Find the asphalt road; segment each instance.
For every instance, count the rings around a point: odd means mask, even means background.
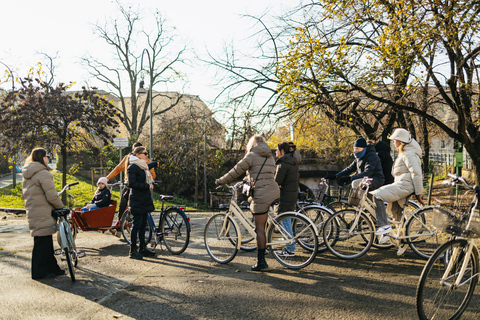
[[[171,255],[168,251],[157,248],[157,256],[139,261],[128,259],[128,246],[115,236],[94,232],[78,233],[76,244],[87,255],[80,259],[76,273],[77,281],[73,284],[68,276],[60,276],[50,280],[35,281],[30,278],[30,263],[33,241],[28,232],[28,227],[24,216],[0,213],[0,240],[0,319],[7,319],[360,319],[416,319],[415,296],[417,282],[425,261],[420,259],[409,249],[403,257],[397,257],[395,250],[380,250],[372,248],[366,256],[352,261],[341,260],[328,253],[320,254],[312,264],[304,269],[297,271],[284,268],[271,257],[266,256],[272,271],[257,274],[248,270],[255,261],[255,253],[241,252],[230,264],[220,265],[210,259],[203,245],[203,227],[210,214],[190,214],[193,234],[190,245],[186,252],[179,256]],[[477,288],[475,297],[463,319],[480,319],[480,292]],[[62,267],[66,269],[65,261],[58,261]]]

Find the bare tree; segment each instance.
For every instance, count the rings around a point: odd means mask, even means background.
[[[145,125],[150,119],[149,109],[150,99],[160,97],[169,101],[169,107],[160,109],[154,106],[153,117],[157,116],[169,110],[177,105],[181,99],[183,95],[169,95],[165,93],[157,92],[152,98],[149,94],[142,104],[136,95],[140,78],[142,72],[141,66],[148,66],[143,68],[144,72],[148,73],[148,84],[154,87],[160,84],[166,84],[178,80],[179,72],[174,68],[183,62],[183,56],[186,50],[185,46],[172,52],[174,37],[173,33],[165,27],[165,21],[157,10],[153,15],[155,27],[151,30],[146,31],[141,24],[142,19],[139,10],[134,11],[131,7],[125,8],[117,2],[120,17],[112,19],[101,24],[97,23],[94,28],[99,37],[113,49],[113,58],[106,61],[90,56],[82,59],[89,72],[92,76],[106,85],[108,89],[120,102],[118,109],[123,116],[123,123],[126,127],[131,137],[137,138],[142,132]],[[137,43],[146,43],[145,49],[139,48]]]

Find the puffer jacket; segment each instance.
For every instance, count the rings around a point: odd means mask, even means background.
[[[104,207],[108,207],[111,203],[111,194],[110,190],[106,187],[102,188],[104,189],[97,189],[92,200],[88,203],[91,203],[100,208]]]
[[[216,180],[216,184],[227,184],[245,173],[246,173],[246,178],[253,183],[259,172],[258,178],[255,184],[254,198],[249,197],[250,207],[251,211],[256,214],[267,212],[271,204],[280,197],[280,190],[275,180],[275,162],[270,148],[265,142],[252,147],[250,152],[246,154],[244,158],[239,161],[230,171],[220,178]],[[264,167],[260,170],[265,160]]]
[[[277,160],[276,165],[277,165],[275,179],[278,184],[280,188],[280,203],[277,209],[279,213],[287,211],[291,211],[295,209],[295,205],[298,199],[299,175],[299,162],[297,162],[297,158],[291,153],[287,153],[282,157]]]
[[[25,164],[22,170],[23,181],[22,198],[25,202],[26,211],[31,237],[42,236],[47,236],[56,232],[56,222],[51,213],[53,209],[59,209],[65,207],[57,194],[53,180],[53,176],[45,166],[38,162],[30,162]]]
[[[146,175],[144,170],[135,164],[131,164],[128,168],[128,186],[130,189],[129,206],[132,214],[137,215],[142,215],[146,214],[155,210],[150,190],[150,185],[146,183]],[[149,170],[157,166],[157,162],[153,161],[148,164]]]
[[[360,159],[356,159],[346,168],[340,172],[336,174],[337,178],[355,173],[351,178],[353,182],[353,180],[361,179],[366,176],[373,179],[371,189],[372,190],[376,189],[383,185],[385,180],[381,163],[380,159],[377,154],[375,148],[372,144],[368,144],[366,148],[366,152],[364,156]]]
[[[371,192],[375,197],[387,202],[392,202],[399,201],[402,206],[405,202],[405,198],[412,194],[419,195],[423,194],[423,180],[421,162],[422,150],[418,143],[412,138],[412,142],[406,145],[405,144],[404,153],[400,153],[394,163],[392,171],[394,178],[394,183],[389,185],[384,186],[375,191]]]

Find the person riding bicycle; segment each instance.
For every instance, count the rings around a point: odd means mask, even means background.
[[[126,173],[127,185],[130,189],[129,201],[128,205],[133,216],[133,226],[131,230],[131,244],[129,256],[134,259],[141,259],[145,256],[155,256],[154,252],[147,249],[145,241],[145,232],[147,221],[147,213],[154,211],[155,209],[153,202],[151,191],[154,187],[153,183],[154,179],[149,171],[158,165],[157,161],[153,161],[147,164],[148,154],[145,147],[141,146],[135,148],[129,156],[126,165],[127,166]],[[139,247],[137,253],[137,235],[139,240]]]
[[[229,183],[246,172],[246,178],[253,183],[254,179],[258,176],[255,185],[255,191],[253,197],[249,197],[250,209],[254,217],[257,242],[257,264],[251,267],[251,271],[261,271],[267,269],[268,265],[265,259],[266,240],[265,229],[266,223],[268,219],[268,211],[271,204],[280,197],[280,190],[275,178],[275,162],[270,148],[263,137],[259,135],[255,135],[249,139],[246,149],[246,154],[230,171],[214,182],[218,185],[221,185]]]
[[[299,165],[301,161],[300,151],[296,150],[296,145],[292,142],[283,142],[277,145],[276,154],[277,159],[276,164],[275,182],[276,181],[280,188],[280,202],[275,208],[275,213],[278,214],[288,211],[294,211],[298,198],[299,176]],[[280,255],[287,256],[293,256],[296,249],[295,244],[288,244],[284,252],[280,253]],[[286,231],[293,235],[292,225],[290,219],[282,220],[282,224]]]
[[[122,194],[118,212],[117,221],[116,225],[110,231],[115,234],[115,229],[118,229],[120,226],[120,222],[124,212],[127,206],[129,191],[126,187]],[[126,169],[126,164],[129,158],[130,154],[127,154],[117,166],[106,176],[107,182],[115,177],[119,174]],[[139,142],[135,142],[132,147],[132,150],[143,145]],[[152,176],[153,180],[155,180],[156,176],[154,169],[150,169],[150,173]],[[147,165],[152,160],[147,159]],[[125,175],[125,183],[127,178]]]
[[[52,216],[52,210],[64,208],[63,202],[59,197],[55,188],[52,174],[48,165],[48,159],[46,150],[42,148],[35,148],[31,152],[22,169],[23,182],[22,193],[22,198],[25,202],[26,213],[31,236],[34,238],[34,244],[32,252],[31,271],[32,279],[52,278],[56,276],[65,274],[65,271],[60,268],[55,257],[52,235],[57,231],[56,221]]]
[[[408,196],[415,194],[417,200],[423,205],[423,176],[421,162],[422,150],[420,146],[407,130],[402,128],[397,128],[389,138],[393,142],[399,153],[393,165],[392,171],[394,178],[394,183],[380,188],[371,192],[375,197],[391,204],[397,202],[399,207],[403,208],[407,201]],[[402,255],[406,247],[401,247],[396,254]]]
[[[111,203],[111,193],[109,189],[107,188],[107,184],[108,182],[106,177],[101,177],[97,182],[98,187],[94,195],[93,199],[89,202],[87,203],[85,207],[81,208],[81,211],[89,211],[105,207],[108,207]]]
[[[371,183],[370,190],[374,190],[384,185],[385,180],[380,159],[373,144],[368,144],[364,138],[360,138],[355,141],[353,148],[355,160],[347,167],[336,175],[330,174],[325,177],[328,179],[337,179],[338,183],[341,185],[351,182],[352,184],[352,188],[356,188],[363,178],[366,177],[373,179]],[[392,230],[387,218],[386,208],[383,201],[374,195],[374,201],[376,205],[375,211],[379,227],[375,234],[380,235],[392,232]],[[355,175],[350,176],[353,172]]]

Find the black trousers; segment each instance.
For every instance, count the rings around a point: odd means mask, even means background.
[[[60,268],[54,255],[53,239],[51,234],[47,236],[40,236],[34,237],[34,244],[32,252],[32,263],[31,267],[32,275],[32,279],[40,279],[51,273],[54,273],[60,270]]]

